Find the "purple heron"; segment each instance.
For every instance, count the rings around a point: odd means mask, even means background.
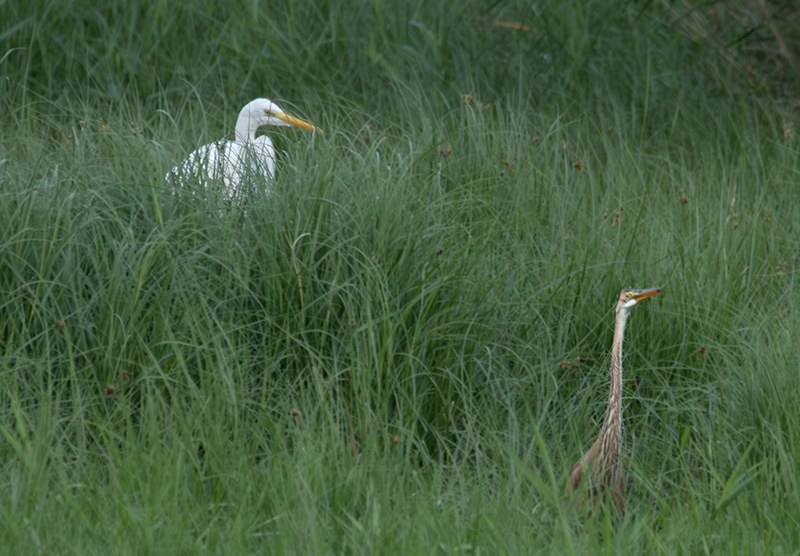
[[[661,292],[660,287],[642,290],[622,290],[616,309],[616,317],[612,348],[609,378],[611,383],[608,404],[600,431],[593,445],[573,466],[570,473],[567,495],[577,490],[584,476],[588,476],[587,491],[595,503],[599,494],[607,490],[620,513],[624,511],[624,498],[626,483],[621,457],[622,427],[621,403],[622,397],[622,349],[625,324],[632,309],[640,302]]]

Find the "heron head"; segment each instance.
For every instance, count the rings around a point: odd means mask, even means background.
[[[267,99],[260,98],[252,101],[243,108],[243,112],[247,113],[251,119],[257,121],[259,126],[265,125],[282,126],[290,126],[305,129],[314,132],[318,132],[324,135],[324,132],[313,125],[300,119],[288,115],[279,107],[274,103]]]
[[[649,289],[626,289],[621,292],[617,308],[617,313],[621,310],[628,312],[638,303],[643,300],[653,296],[661,292],[662,288],[653,288]]]

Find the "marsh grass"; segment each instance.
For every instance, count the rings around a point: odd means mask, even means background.
[[[740,93],[705,90],[703,51],[663,23],[660,8],[581,3],[499,4],[354,5],[342,1],[318,5],[110,3],[98,10],[43,2],[0,6],[6,27],[0,34],[0,221],[0,347],[0,544],[6,553],[436,553],[791,553],[800,542],[798,319],[798,145],[784,133],[792,118]],[[242,103],[264,95],[325,130],[325,136],[270,129],[281,153],[271,196],[254,179],[245,203],[230,206],[217,191],[166,185],[163,173],[192,149],[230,133]],[[624,286],[665,288],[631,317],[625,349],[625,466],[633,480],[624,518],[605,510],[578,517],[563,492],[569,467],[594,439],[605,404],[614,301]],[[497,20],[525,23],[530,31],[495,26]]]

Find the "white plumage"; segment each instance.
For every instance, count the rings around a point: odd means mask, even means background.
[[[260,98],[252,101],[243,107],[239,114],[235,129],[235,141],[221,141],[203,146],[193,152],[179,165],[166,174],[166,180],[171,183],[186,184],[193,180],[203,184],[208,189],[212,184],[221,182],[225,196],[232,200],[239,196],[242,183],[248,176],[262,176],[267,189],[271,183],[275,169],[275,150],[272,140],[265,135],[256,137],[256,133],[259,128],[266,125],[299,127],[310,131],[324,133],[311,124],[286,114],[275,104],[267,99]]]

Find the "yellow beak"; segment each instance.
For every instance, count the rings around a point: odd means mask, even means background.
[[[318,132],[324,136],[324,132],[313,125],[307,122],[297,118],[278,112],[274,112],[270,115],[279,119],[289,125],[292,126],[308,130],[314,132]]]
[[[635,300],[638,302],[658,294],[663,290],[660,288],[650,288],[652,289],[635,290],[631,290],[630,292]]]

